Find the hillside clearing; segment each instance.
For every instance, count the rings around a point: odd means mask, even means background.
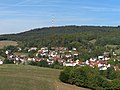
[[[78,87],[73,85],[65,84],[59,81],[58,76],[59,78],[60,70],[45,68],[38,67],[26,65],[1,65],[0,68],[0,90],[86,90],[88,89],[80,88]]]
[[[15,52],[14,55],[21,56],[28,56],[28,53],[19,52]]]
[[[17,42],[13,41],[8,41],[4,40],[6,41],[0,41],[0,49],[2,49],[6,46],[11,46],[9,45],[13,46],[17,46],[19,44]]]
[[[94,40],[89,41],[90,43],[95,44],[97,40],[96,39],[92,39]]]
[[[115,48],[119,45],[107,45],[105,47]]]

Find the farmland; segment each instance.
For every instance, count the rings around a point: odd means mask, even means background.
[[[6,46],[10,46],[9,45],[13,46],[17,46],[18,45],[17,42],[13,41],[7,41],[9,40],[5,41],[0,41],[0,49],[2,49]]]
[[[0,90],[86,90],[88,89],[80,88],[78,87],[73,85],[65,84],[59,81],[58,77],[59,77],[60,70],[45,68],[38,67],[26,65],[1,65],[0,68]]]

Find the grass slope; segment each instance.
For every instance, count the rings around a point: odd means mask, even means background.
[[[5,46],[9,46],[9,45],[13,46],[17,46],[18,45],[17,42],[13,41],[10,41],[6,40],[4,41],[0,41],[0,49],[4,48]]]
[[[47,68],[35,67],[36,66],[20,65],[1,65],[0,68],[0,90],[87,90],[87,89],[76,87],[78,86],[68,85],[70,84],[65,84],[59,81],[58,77],[59,77],[60,70],[51,69]]]

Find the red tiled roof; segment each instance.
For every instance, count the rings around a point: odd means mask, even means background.
[[[114,66],[115,71],[116,70],[119,70],[119,67],[118,66]]]

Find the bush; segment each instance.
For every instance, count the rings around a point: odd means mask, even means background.
[[[14,64],[13,60],[5,59],[3,63],[6,64]]]
[[[37,63],[37,65],[41,67],[48,67],[49,66],[47,61],[45,60],[43,60]]]
[[[63,67],[59,65],[54,65],[54,67],[52,68],[59,69],[63,69]]]
[[[65,67],[64,69],[60,74],[59,78],[62,82],[69,83],[68,80],[69,80],[69,76],[71,69],[71,67]]]
[[[30,60],[29,65],[37,66],[37,62],[33,61],[31,61]]]

